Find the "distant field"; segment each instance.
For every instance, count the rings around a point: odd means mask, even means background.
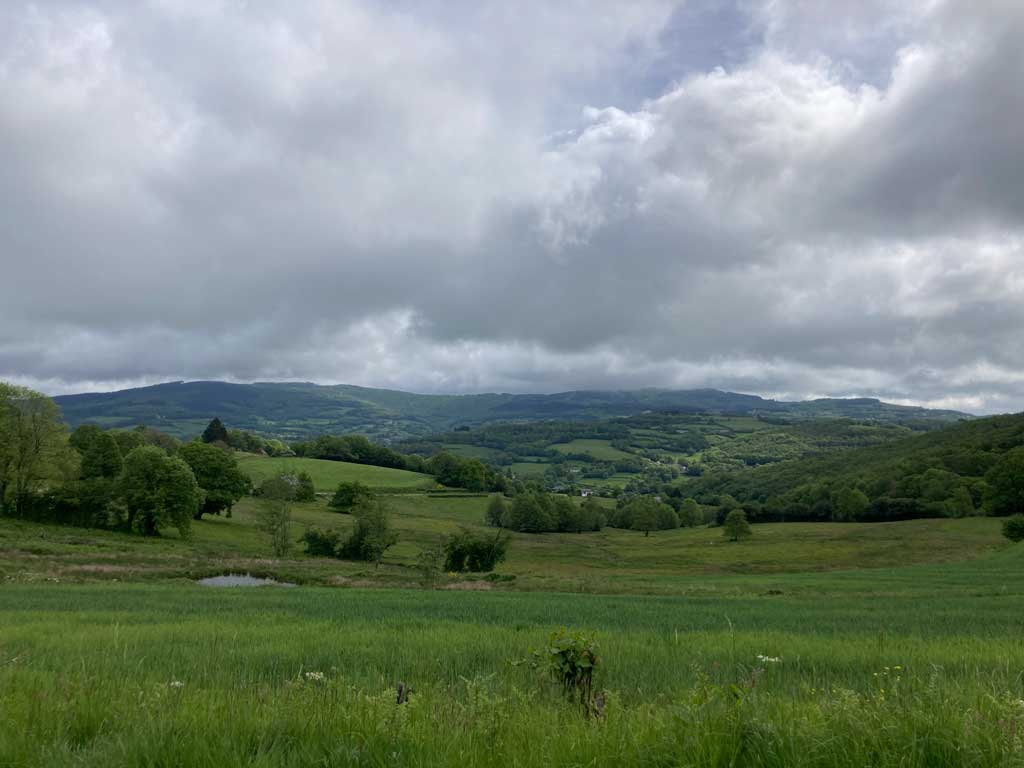
[[[543,477],[545,472],[550,465],[549,463],[541,462],[516,462],[511,465],[511,470],[517,477],[526,479]]]
[[[305,458],[274,458],[239,454],[239,466],[256,484],[283,470],[308,472],[312,478],[317,491],[327,492],[335,489],[340,482],[358,481],[372,487],[398,489],[432,488],[438,485],[431,476],[409,471],[357,464]]]
[[[632,458],[631,454],[625,452],[611,446],[609,440],[589,439],[576,439],[569,442],[552,444],[550,448],[562,453],[571,453],[588,454],[599,460],[610,460]]]

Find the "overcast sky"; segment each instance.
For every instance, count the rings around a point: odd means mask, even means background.
[[[737,2],[396,0],[4,0],[0,10],[0,376],[55,393],[110,389],[174,379],[305,380],[445,392],[711,386],[786,398],[860,395],[982,412],[1024,410],[1024,4],[1018,0],[741,0]]]

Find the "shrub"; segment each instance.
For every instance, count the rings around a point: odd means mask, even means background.
[[[1018,514],[1008,518],[1003,522],[1002,529],[1003,535],[1013,543],[1024,541],[1024,514]]]
[[[311,527],[306,529],[302,537],[302,541],[307,555],[315,557],[336,557],[340,542],[340,535],[334,531],[325,531]]]
[[[373,491],[367,486],[357,481],[339,483],[335,493],[329,504],[330,508],[341,513],[350,513],[357,507],[363,504],[371,502],[376,498]]]
[[[397,535],[391,527],[387,509],[382,501],[376,500],[361,505],[353,511],[356,517],[356,527],[349,539],[344,542],[339,551],[339,558],[374,562],[378,567],[385,551],[397,542]]]
[[[444,565],[445,570],[451,572],[489,572],[505,558],[509,541],[509,535],[499,530],[493,536],[489,534],[478,534],[464,528],[448,537],[444,545],[445,560]]]
[[[597,645],[593,638],[582,632],[569,633],[564,627],[550,635],[548,643],[543,649],[533,651],[535,668],[547,669],[548,674],[560,685],[567,698],[577,700],[586,713],[591,714],[593,707],[593,676],[599,662],[597,654]]]
[[[304,502],[314,501],[316,497],[315,488],[312,478],[307,472],[301,470],[296,477],[297,480],[294,497],[295,501]]]

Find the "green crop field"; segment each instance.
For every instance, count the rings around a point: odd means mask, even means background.
[[[307,458],[273,458],[239,453],[238,460],[239,467],[256,483],[273,476],[280,471],[308,472],[312,478],[317,491],[324,492],[333,491],[340,482],[358,481],[375,488],[403,489],[430,488],[437,485],[433,478],[427,475],[404,470],[350,463]]]
[[[591,439],[576,439],[569,442],[553,444],[549,447],[562,453],[588,454],[599,460],[612,460],[629,458],[630,454],[612,447],[609,440]]]

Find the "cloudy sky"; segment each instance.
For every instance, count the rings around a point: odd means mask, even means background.
[[[786,398],[861,395],[983,412],[1024,410],[1024,5],[1008,0],[483,1],[478,0],[4,0],[0,10],[0,376],[56,393],[116,388],[173,379],[308,380],[444,392],[712,386]]]

